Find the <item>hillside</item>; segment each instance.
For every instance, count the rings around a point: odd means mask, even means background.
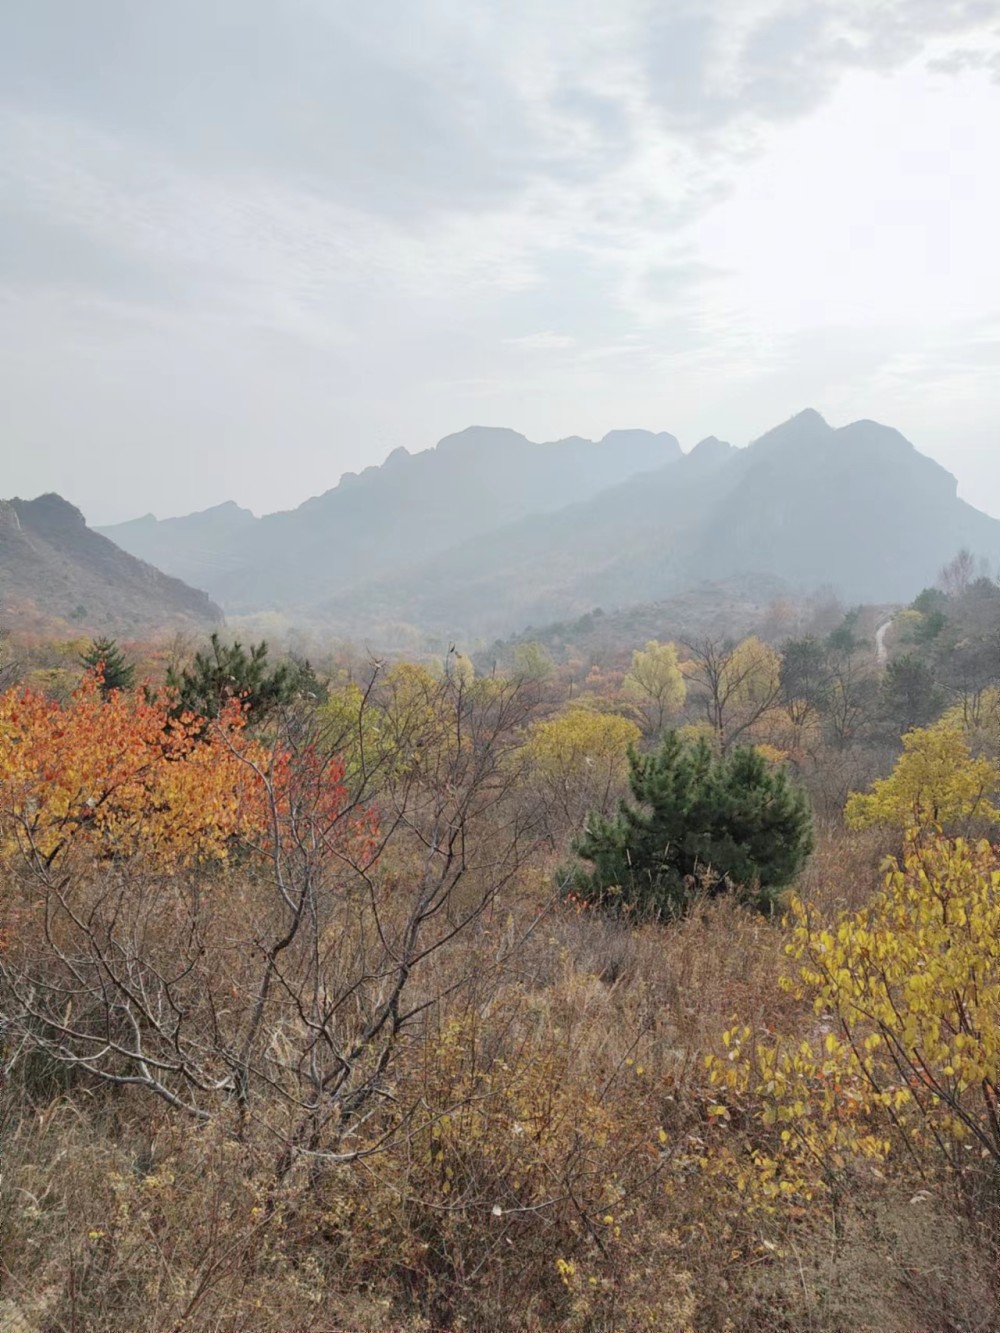
[[[70,622],[82,631],[135,637],[172,625],[202,627],[221,621],[222,612],[205,594],[133,557],[87,526],[80,511],[56,494],[47,494],[30,501],[16,499],[0,502],[0,626],[17,629],[20,617],[29,614],[58,622]]]
[[[197,513],[159,521],[151,514],[106,528],[96,528],[97,532],[113,541],[123,550],[198,587],[204,586],[235,568],[236,558],[232,551],[243,534],[259,522],[254,514],[230,501]]]
[[[411,455],[403,448],[396,449],[381,466],[343,476],[337,486],[291,510],[256,519],[233,505],[159,523],[150,517],[100,530],[134,555],[207,588],[231,612],[311,608],[368,580],[428,560],[450,548],[530,515],[547,513],[587,499],[636,474],[677,462],[682,453],[675,437],[638,430],[612,431],[597,443],[576,437],[540,445],[509,429],[472,427],[442,440],[435,448]]]
[[[803,589],[831,583],[847,602],[891,602],[908,600],[936,579],[941,568],[963,546],[995,566],[1000,556],[1000,523],[958,499],[956,477],[920,452],[896,430],[865,419],[835,430],[817,413],[807,410],[759,439],[734,460],[735,483],[707,515],[692,557],[706,577],[719,577],[741,569],[777,575]]]
[[[515,649],[526,642],[543,646],[557,664],[574,659],[627,667],[633,650],[652,640],[694,642],[704,638],[739,639],[754,633],[769,639],[768,625],[775,624],[779,640],[793,631],[813,608],[789,599],[787,585],[774,578],[736,577],[718,582],[702,582],[663,600],[637,603],[607,611],[598,606],[571,620],[528,626],[521,632],[478,649],[473,659],[479,671],[489,675],[495,665],[513,662]]]

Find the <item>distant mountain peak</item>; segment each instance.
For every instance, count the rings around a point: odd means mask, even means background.
[[[247,509],[230,499],[201,511],[202,515],[218,515],[254,517],[252,511]]]
[[[76,528],[85,527],[86,523],[83,513],[76,507],[55,492],[47,492],[30,501],[16,498],[12,502],[23,520],[29,515],[47,525],[60,524]]]
[[[682,451],[676,437],[666,432],[656,432],[639,428],[613,429],[606,433],[599,443],[602,447],[631,451],[639,450],[660,462],[671,461],[681,456]]]
[[[832,430],[825,418],[815,408],[806,408],[792,416],[786,424],[797,423],[810,426],[817,426]]]
[[[711,436],[700,441],[684,456],[683,463],[685,471],[689,473],[707,473],[712,472],[726,465],[732,456],[738,452],[732,444]]]
[[[509,445],[525,446],[529,443],[524,435],[509,428],[492,426],[470,425],[462,430],[443,437],[436,445],[434,452],[440,454],[469,449],[479,449]]]
[[[721,440],[714,435],[706,437],[693,446],[687,456],[692,457],[700,455],[718,455],[731,453],[735,447],[729,443]]]
[[[613,444],[633,440],[643,440],[672,438],[665,432],[656,432],[643,428],[617,428],[609,431],[600,439],[600,444]]]
[[[820,445],[832,439],[837,433],[816,409],[808,408],[796,414],[751,442],[748,451],[758,457],[767,454],[772,450],[793,449]]]

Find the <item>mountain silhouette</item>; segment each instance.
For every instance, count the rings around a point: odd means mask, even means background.
[[[343,475],[337,486],[291,510],[248,520],[223,506],[184,518],[161,521],[144,519],[101,529],[102,533],[133,554],[205,587],[231,611],[307,608],[381,574],[414,565],[456,545],[533,513],[546,513],[591,496],[630,476],[677,461],[682,453],[675,437],[638,430],[614,431],[598,443],[576,437],[539,445],[509,429],[475,426],[441,440],[435,448],[411,455],[404,448],[395,449],[381,466]]]
[[[583,613],[597,604],[607,609],[668,597],[706,581],[753,577],[805,592],[828,585],[849,602],[909,601],[963,547],[993,567],[1000,561],[1000,523],[958,498],[955,478],[889,426],[864,419],[835,430],[814,410],[805,410],[741,449],[710,436],[684,455],[672,434],[614,430],[597,443],[578,438],[536,445],[510,429],[471,427],[416,455],[397,448],[382,465],[344,476],[337,487],[291,510],[257,519],[233,505],[159,523],[151,518],[102,530],[129,550],[205,586],[232,612],[276,611],[352,634],[398,625],[477,638]]]

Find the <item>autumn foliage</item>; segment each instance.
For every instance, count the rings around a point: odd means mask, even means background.
[[[113,690],[105,701],[97,676],[89,675],[64,705],[31,688],[0,695],[0,851],[4,855],[25,854],[49,864],[74,853],[114,857],[143,855],[167,866],[225,857],[232,838],[263,826],[265,819],[260,772],[273,762],[265,747],[247,737],[240,702],[233,699],[209,731],[193,713],[171,718],[166,700],[149,700],[141,694]]]
[[[652,624],[609,661],[567,669],[527,644],[505,672],[452,653],[442,662],[326,662],[319,693],[301,692],[257,714],[236,696],[213,719],[179,712],[176,695],[116,690],[69,673],[83,646],[23,661],[33,688],[0,693],[0,1238],[0,1327],[212,1332],[303,1328],[464,1329],[774,1333],[1000,1328],[1000,878],[997,704],[992,692],[901,738],[874,715],[887,672],[852,632],[775,648],[763,639],[654,642],[677,628]],[[583,836],[593,893],[564,894],[567,851]],[[616,910],[622,887],[655,891],[654,911]],[[757,888],[771,888],[774,912],[747,911]],[[134,644],[128,657],[162,681]],[[817,812],[810,838],[803,788]]]
[[[996,820],[1000,815],[991,800],[1000,789],[1000,770],[985,757],[974,755],[960,725],[943,721],[932,728],[911,730],[902,738],[903,752],[889,777],[875,781],[869,793],[851,793],[845,813],[848,824],[857,828],[885,825],[907,830],[930,830],[965,831],[972,819]]]
[[[235,845],[269,854],[287,826],[308,804],[312,834],[321,843],[348,834],[357,850],[374,837],[376,821],[372,810],[345,815],[344,762],[315,744],[275,745],[248,733],[246,712],[239,698],[230,699],[212,722],[186,711],[177,716],[169,690],[156,696],[115,690],[104,696],[99,675],[88,674],[66,703],[29,688],[0,695],[0,855],[51,867],[68,858],[140,859],[149,868],[171,869],[226,859]]]
[[[721,1126],[712,1171],[728,1166],[741,1192],[758,1206],[768,1208],[814,1202],[835,1207],[859,1172],[908,1174],[914,1164],[928,1177],[942,1171],[967,1198],[977,1199],[1000,1165],[1000,863],[991,845],[939,838],[910,841],[905,857],[887,869],[881,891],[861,911],[840,913],[832,920],[800,898],[793,901],[787,954],[796,964],[784,984],[815,1016],[810,1034],[794,1039],[758,1034],[746,1023],[723,1034],[724,1051],[708,1056],[709,1079],[721,1095],[709,1111]]]

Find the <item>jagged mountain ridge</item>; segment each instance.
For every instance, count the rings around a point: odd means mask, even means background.
[[[56,621],[68,621],[82,631],[134,637],[171,626],[203,628],[221,621],[223,612],[206,595],[132,556],[86,525],[82,512],[56,494],[49,493],[32,500],[14,499],[0,502],[0,625],[16,628],[26,609]]]
[[[668,597],[701,582],[751,574],[806,592],[828,584],[848,602],[903,602],[934,581],[942,565],[964,546],[994,566],[1000,558],[1000,523],[958,499],[956,478],[890,428],[864,420],[836,430],[810,409],[739,450],[708,439],[676,465],[628,481],[542,521],[531,517],[392,579],[379,579],[321,605],[321,617],[339,626],[366,626],[403,621],[472,639],[578,614],[600,604],[605,609]]]
[[[665,598],[708,581],[754,576],[806,592],[829,584],[848,602],[907,602],[963,546],[995,565],[1000,559],[1000,523],[958,499],[956,479],[891,428],[866,420],[837,429],[808,409],[739,450],[712,437],[684,455],[672,436],[638,432],[613,433],[598,444],[576,438],[543,447],[503,429],[469,428],[420,455],[398,450],[379,468],[371,468],[295,509],[258,520],[240,510],[225,516],[235,535],[224,543],[226,563],[208,583],[231,611],[277,610],[351,635],[403,624],[473,640],[587,612]],[[104,530],[131,538],[150,531],[190,552],[208,524],[219,528],[219,509],[160,524]]]
[[[550,515],[535,515],[455,547],[410,571],[369,581],[319,605],[318,617],[343,629],[348,625],[375,632],[380,625],[403,622],[472,639],[582,613],[597,605],[608,608],[657,598],[688,581],[678,565],[677,546],[725,487],[729,463],[739,450],[710,438],[668,467],[643,474]]]
[[[220,522],[222,507],[158,524],[144,519],[101,529],[102,533],[136,555],[204,586],[230,611],[305,610],[362,582],[427,560],[455,545],[535,513],[551,512],[594,495],[630,476],[676,462],[682,455],[675,437],[641,430],[613,431],[597,443],[577,437],[539,445],[505,428],[471,427],[418,454],[396,448],[381,466],[343,476],[337,486],[295,508],[256,519]]]

